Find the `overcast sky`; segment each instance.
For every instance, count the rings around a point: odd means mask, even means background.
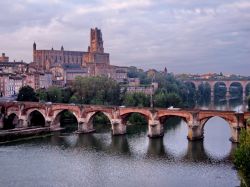
[[[32,45],[35,40],[38,49],[58,49],[63,45],[65,50],[73,50],[86,51],[89,44],[89,36],[90,28],[97,27],[102,29],[105,52],[110,53],[111,64],[117,65],[136,66],[144,69],[153,68],[160,70],[166,66],[169,71],[176,73],[195,73],[220,72],[250,75],[250,0],[129,0],[13,0],[9,1],[0,1],[0,52],[4,52],[13,60],[23,60],[27,62],[32,62]]]

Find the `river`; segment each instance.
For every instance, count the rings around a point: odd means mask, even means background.
[[[240,185],[240,180],[235,169],[233,169],[232,158],[232,152],[236,146],[229,141],[230,135],[230,130],[227,122],[220,118],[214,117],[208,121],[205,127],[204,141],[191,142],[187,140],[187,126],[185,122],[180,119],[174,119],[169,121],[165,127],[165,134],[163,138],[157,139],[148,139],[146,129],[148,127],[128,126],[128,135],[112,137],[110,131],[106,130],[91,134],[56,133],[51,136],[37,138],[10,143],[0,146],[0,176],[1,186],[23,186],[27,187],[40,186],[146,186],[176,186],[180,187],[195,186],[231,187]]]

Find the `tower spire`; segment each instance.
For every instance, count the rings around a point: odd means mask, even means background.
[[[36,48],[36,43],[34,41],[33,45],[33,49],[35,52]]]

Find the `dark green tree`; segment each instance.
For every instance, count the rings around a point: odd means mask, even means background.
[[[73,92],[71,88],[69,87],[62,89],[62,102],[65,103],[69,103],[71,98],[73,94]]]
[[[62,90],[60,88],[52,86],[53,87],[49,87],[47,90],[48,97],[47,100],[51,102],[55,102],[59,103],[62,102]]]
[[[35,102],[38,101],[37,96],[36,98],[36,94],[33,88],[29,86],[25,86],[21,88],[20,88],[17,99],[17,101],[31,101]]]
[[[89,104],[93,104],[114,105],[119,105],[120,103],[120,88],[117,82],[107,77],[76,77],[75,82],[74,80],[73,86],[74,96],[76,96],[77,100],[80,103]]]
[[[211,98],[211,89],[209,84],[207,83],[203,83],[199,85],[198,88],[197,97],[198,103],[202,105],[203,104],[208,104],[210,102]]]
[[[150,97],[147,95],[141,92],[139,93],[126,93],[124,97],[123,104],[123,105],[128,106],[132,106],[145,107],[149,107],[150,105]]]
[[[133,113],[128,117],[128,121],[130,124],[137,125],[147,125],[147,121],[145,117],[138,113]]]
[[[47,101],[47,96],[48,98],[46,89],[42,88],[40,90],[39,88],[36,92],[36,95],[40,102],[41,101]]]
[[[239,171],[241,175],[245,182],[245,185],[248,186],[250,185],[250,131],[249,129],[247,130],[242,130],[240,136],[240,142],[239,146],[236,150],[234,154],[234,163],[236,167]],[[250,120],[247,120],[249,126],[249,124]]]

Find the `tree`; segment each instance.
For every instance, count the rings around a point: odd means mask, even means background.
[[[245,179],[246,186],[250,185],[250,131],[249,129],[247,130],[242,130],[240,136],[240,144],[239,146],[234,153],[234,163],[236,167],[240,172],[240,173],[244,180]]]
[[[137,93],[126,93],[124,97],[123,104],[123,105],[128,106],[132,106],[145,107],[149,107],[150,105],[150,97],[147,95],[141,92]]]
[[[47,90],[48,97],[48,101],[52,102],[56,102],[58,103],[62,102],[62,90],[59,88],[52,86],[53,87],[49,87]]]
[[[77,100],[80,103],[89,104],[93,104],[114,105],[119,105],[120,103],[120,88],[117,82],[107,77],[76,77],[75,82],[74,80],[73,86],[74,96],[76,96]]]
[[[155,107],[163,107],[163,108],[167,107],[167,105],[166,94],[163,92],[159,92],[160,93],[156,93],[154,96],[154,103]]]
[[[62,102],[65,103],[69,103],[71,98],[73,94],[73,92],[71,88],[69,87],[62,89]]]
[[[170,93],[166,95],[167,105],[166,103],[167,107],[172,106],[176,107],[180,107],[182,103],[182,101],[179,95],[175,93]]]
[[[71,103],[78,103],[78,100],[76,96],[74,95],[72,96],[71,97],[69,101]]]
[[[209,84],[207,83],[203,83],[198,86],[197,99],[200,104],[204,104],[204,103],[208,104],[210,102],[211,98],[211,89]]]
[[[138,113],[133,113],[129,116],[128,121],[129,123],[135,125],[147,125],[147,121],[145,117]]]
[[[46,89],[45,89],[41,88],[43,89],[39,89],[36,91],[36,95],[40,102],[41,101],[47,101],[47,94]]]
[[[39,100],[36,98],[36,94],[33,88],[29,86],[25,86],[21,88],[20,88],[17,99],[17,101],[31,101],[35,102]]]

